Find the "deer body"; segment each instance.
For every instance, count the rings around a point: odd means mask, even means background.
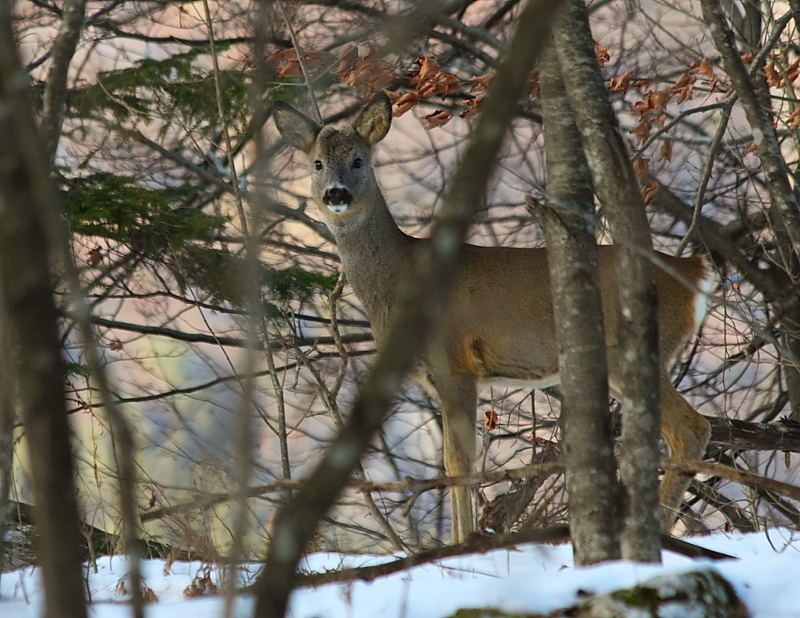
[[[559,383],[557,350],[547,254],[544,249],[482,247],[466,245],[462,265],[444,309],[443,318],[434,326],[411,377],[437,398],[443,417],[444,463],[449,476],[472,474],[475,457],[475,422],[478,387],[484,384],[510,381],[538,389]],[[321,127],[286,104],[276,103],[273,111],[276,123],[286,142],[306,153],[312,173],[312,194],[336,242],[345,273],[368,314],[378,348],[383,345],[406,278],[412,267],[419,244],[427,241],[408,236],[398,228],[379,189],[370,164],[371,147],[387,134],[391,121],[391,107],[385,95],[379,93],[349,128]],[[696,329],[705,309],[704,299],[664,272],[658,271],[659,341],[663,368],[661,381],[662,431],[674,459],[701,459],[711,433],[707,422],[676,392],[666,373],[670,362]],[[600,246],[598,259],[611,393],[618,398],[621,388],[617,366],[617,284],[612,246]],[[452,488],[453,539],[458,543],[474,530],[475,519],[469,490],[462,487]],[[670,528],[689,480],[677,474],[667,472],[661,486],[662,522]],[[660,258],[689,281],[704,290],[710,286],[711,274],[702,258],[677,258],[659,254]]]

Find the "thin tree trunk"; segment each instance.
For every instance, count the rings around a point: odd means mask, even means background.
[[[68,71],[83,30],[86,0],[66,0],[62,10],[62,24],[50,53],[50,61],[51,67],[45,85],[43,96],[43,105],[40,130],[48,161],[52,163],[55,157],[60,135],[67,90]]]
[[[597,264],[597,252],[593,221],[594,217],[593,192],[590,171],[581,147],[580,136],[561,76],[561,69],[555,48],[550,44],[544,51],[540,65],[540,82],[546,156],[548,203],[537,215],[546,236],[558,345],[561,386],[563,394],[561,418],[571,534],[576,565],[586,565],[620,558],[619,493],[609,410],[605,340]]]
[[[0,281],[4,314],[8,321],[3,326],[13,339],[13,364],[21,414],[29,447],[37,521],[39,558],[45,586],[46,617],[85,618],[86,612],[81,565],[81,542],[69,425],[67,421],[64,386],[66,374],[62,357],[51,278],[51,256],[40,212],[57,207],[51,187],[47,164],[31,114],[31,106],[26,94],[27,82],[18,62],[8,8],[5,4],[0,11],[0,132],[10,147],[0,150]]]
[[[612,388],[621,399],[623,413],[620,473],[623,490],[622,556],[627,559],[656,562],[660,560],[658,477],[660,422],[658,390],[660,378],[657,335],[655,269],[648,257],[652,249],[649,228],[638,184],[612,109],[596,57],[584,0],[570,0],[568,9],[553,28],[564,81],[581,135],[595,190],[605,210],[615,242],[619,248],[616,254],[617,280],[626,284],[619,286],[619,345],[609,351],[609,373]]]
[[[13,449],[14,403],[15,392],[12,367],[6,364],[0,370],[0,579],[4,570],[5,564],[5,536],[11,513],[11,505],[10,496],[12,479]],[[10,333],[7,328],[0,327],[0,352],[3,358],[10,359],[12,355],[12,348],[10,340]],[[2,286],[0,286],[0,325],[8,324],[8,320],[3,317],[2,310],[4,303],[2,299]]]

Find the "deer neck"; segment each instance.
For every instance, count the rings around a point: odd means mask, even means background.
[[[330,225],[346,276],[367,312],[377,338],[384,329],[389,319],[390,310],[395,304],[399,283],[412,269],[415,239],[401,231],[390,213],[382,195],[378,191],[366,215],[356,223],[351,223],[346,226]]]

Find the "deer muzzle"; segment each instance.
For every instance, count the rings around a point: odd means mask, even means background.
[[[345,187],[331,187],[326,190],[323,196],[323,202],[330,210],[336,213],[344,212],[351,203],[354,197]]]

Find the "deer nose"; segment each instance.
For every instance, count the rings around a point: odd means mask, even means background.
[[[334,206],[349,205],[352,201],[352,195],[346,188],[340,187],[333,187],[326,190],[323,196],[324,203],[328,206]]]

